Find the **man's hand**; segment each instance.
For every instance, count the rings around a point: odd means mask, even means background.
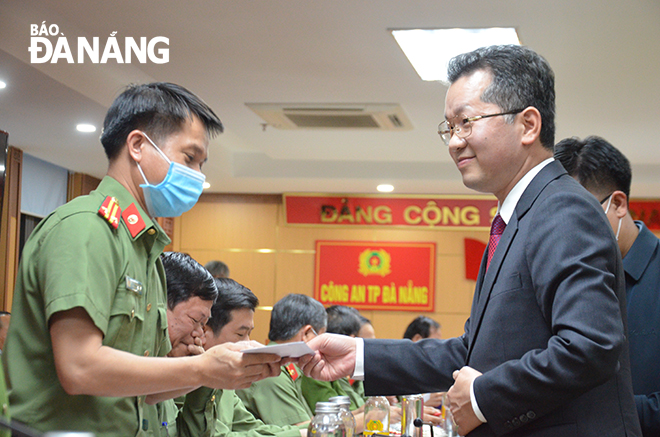
[[[483,374],[470,367],[465,366],[459,370],[454,371],[453,376],[455,383],[447,393],[447,398],[450,410],[458,427],[458,433],[461,435],[466,435],[477,427],[481,425],[482,423],[473,410],[470,397],[470,388],[473,380]]]
[[[307,343],[309,347],[316,351],[314,355],[307,355],[299,358],[298,363],[305,375],[321,381],[332,381],[352,375],[355,367],[356,357],[356,339],[347,336],[325,333],[314,338]]]
[[[194,344],[190,344],[180,343],[167,354],[168,357],[178,357],[200,355],[204,353],[204,343],[202,339],[198,337],[194,337]]]
[[[256,354],[243,354],[240,350],[264,346],[257,342],[251,341],[249,342],[227,343],[218,345],[209,349],[201,356],[204,360],[201,369],[204,381],[203,385],[218,389],[246,389],[254,382],[265,378],[279,375],[281,358],[275,354],[264,353]]]

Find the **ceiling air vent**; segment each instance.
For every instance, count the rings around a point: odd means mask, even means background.
[[[413,127],[400,105],[396,104],[280,104],[246,103],[248,107],[263,119],[268,125],[282,129],[353,129],[358,128],[363,129],[386,130],[394,131],[399,130],[409,130]]]

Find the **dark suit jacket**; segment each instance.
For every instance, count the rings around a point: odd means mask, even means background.
[[[623,261],[626,278],[631,366],[633,390],[644,437],[660,437],[660,244],[660,240],[641,222],[636,222],[640,230],[638,235]]]
[[[518,436],[639,436],[640,432],[632,392],[627,342],[625,336],[625,289],[621,257],[611,229],[598,202],[567,174],[559,162],[552,162],[542,169],[525,190],[503,234],[487,272],[484,257],[476,286],[472,309],[462,337],[445,340],[424,340],[420,342],[365,340],[365,388],[367,394],[417,393],[447,390],[452,383],[452,372],[467,364],[484,374],[474,381],[475,398],[488,422],[474,430],[469,436],[513,435]]]

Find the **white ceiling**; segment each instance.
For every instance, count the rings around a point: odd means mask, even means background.
[[[9,84],[0,94],[0,129],[10,132],[10,144],[32,155],[69,169],[102,177],[107,165],[97,133],[83,134],[74,131],[80,121],[101,125],[108,106],[128,82],[176,81],[201,96],[219,114],[227,130],[211,143],[209,163],[204,167],[213,192],[274,193],[304,191],[335,193],[373,193],[378,183],[393,183],[396,193],[431,194],[468,193],[435,130],[443,114],[445,85],[420,80],[387,29],[514,26],[523,42],[547,58],[556,73],[558,140],[568,136],[602,135],[623,151],[633,163],[633,197],[657,197],[660,193],[660,155],[658,149],[660,126],[660,3],[656,0],[552,0],[475,0],[469,1],[413,0],[0,0],[0,78]],[[251,103],[400,103],[415,128],[404,132],[352,130],[280,130],[269,126],[264,132],[261,119],[244,104]],[[100,37],[101,45],[113,31],[119,39],[164,36],[169,38],[169,63],[96,64],[30,63],[30,25],[44,22],[57,25],[72,44],[78,36]]]

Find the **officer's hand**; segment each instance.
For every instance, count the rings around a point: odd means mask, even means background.
[[[202,371],[204,380],[203,385],[218,389],[241,389],[248,388],[254,382],[269,377],[279,375],[281,358],[277,355],[264,353],[256,354],[244,354],[240,350],[263,346],[256,342],[223,343],[209,349],[199,358],[203,358]]]

